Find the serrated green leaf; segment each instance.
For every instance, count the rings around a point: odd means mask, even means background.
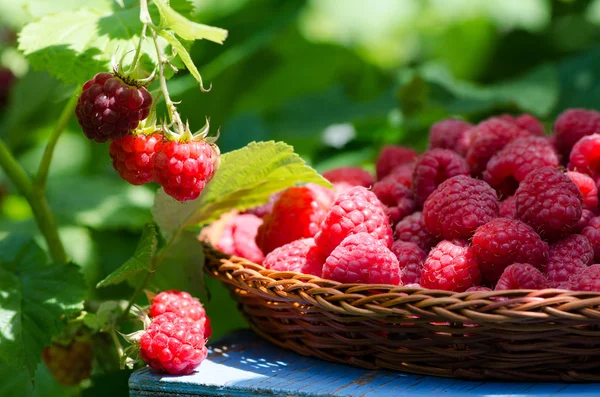
[[[205,39],[217,43],[222,44],[227,37],[228,31],[220,28],[197,23],[189,20],[169,6],[168,1],[162,0],[154,0],[154,4],[158,7],[159,12],[161,16],[161,27],[172,30],[183,39],[191,41]]]
[[[85,292],[85,283],[76,265],[72,264],[59,265],[49,264],[45,253],[30,237],[21,235],[11,235],[0,242],[0,359],[11,362],[16,368],[26,368],[32,377],[40,360],[43,348],[51,343],[52,337],[60,332],[66,324],[64,317],[83,308],[83,300]]]
[[[97,287],[104,287],[106,286],[120,283],[142,272],[151,270],[151,261],[156,252],[158,241],[158,237],[155,225],[153,224],[149,224],[143,229],[142,234],[134,255],[119,268],[117,269],[97,284]]]
[[[221,155],[221,164],[213,179],[206,187],[202,194],[197,200],[180,203],[169,197],[161,189],[157,194],[152,212],[155,220],[164,236],[168,239],[179,229],[195,225],[205,224],[217,219],[223,214],[233,209],[243,210],[257,206],[268,201],[270,195],[300,183],[314,183],[329,187],[331,184],[305,163],[303,159],[293,151],[293,147],[281,142],[254,142],[241,149]]]
[[[177,54],[184,63],[186,67],[190,73],[199,84],[202,89],[204,90],[203,82],[202,78],[191,57],[187,50],[180,41],[176,38],[174,34],[168,31],[161,31],[160,34],[175,50]]]

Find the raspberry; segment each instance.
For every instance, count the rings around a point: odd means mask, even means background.
[[[161,141],[156,146],[154,178],[167,194],[179,201],[195,200],[214,175],[219,156],[218,150],[204,140],[187,142],[167,141]]]
[[[587,238],[591,244],[594,250],[594,262],[600,262],[600,217],[595,217],[590,220],[588,224],[580,233]]]
[[[516,199],[513,195],[504,200],[499,203],[499,212],[498,216],[504,218],[516,219]]]
[[[473,125],[464,121],[450,118],[448,119],[442,120],[432,125],[430,129],[429,140],[429,149],[438,148],[447,149],[457,151],[458,147],[458,143],[462,135],[468,130],[473,127]]]
[[[515,125],[524,130],[529,131],[532,135],[537,136],[545,136],[545,132],[544,128],[542,124],[538,119],[533,116],[526,113],[519,116],[515,117],[511,115],[507,114],[495,117]]]
[[[399,262],[395,255],[378,239],[367,233],[361,232],[345,238],[331,253],[327,258],[323,267],[323,278],[329,279],[343,283],[389,284],[401,286]]]
[[[496,285],[495,290],[529,289],[545,289],[548,285],[548,281],[542,272],[531,264],[523,263],[514,263],[505,268]]]
[[[156,317],[140,339],[140,351],[142,359],[152,368],[160,372],[165,372],[172,375],[188,375],[207,357],[207,349],[205,345],[205,338],[202,328],[198,323],[181,318],[174,313],[166,313]]]
[[[384,206],[384,209],[392,225],[397,224],[401,219],[410,214],[415,210],[414,196],[411,190],[402,184],[396,182],[391,175],[374,184],[372,190]]]
[[[274,204],[272,212],[264,218],[264,222],[259,228],[256,237],[256,242],[261,251],[266,255],[275,249],[293,241],[303,238],[307,238],[315,236],[323,219],[325,218],[329,203],[321,201],[315,191],[305,185],[301,187],[292,187],[283,192],[279,198]]]
[[[74,386],[91,376],[93,358],[94,354],[92,344],[86,341],[74,341],[66,346],[57,344],[53,344],[45,348],[42,355],[44,361],[49,370],[58,383],[67,386]]]
[[[574,231],[582,215],[582,195],[575,184],[562,172],[552,167],[543,167],[529,173],[521,183],[515,194],[517,205],[517,218],[533,227],[543,238],[550,240],[556,240]],[[532,262],[523,261],[527,264]]]
[[[221,231],[215,246],[219,250],[229,255],[233,255],[245,258],[254,263],[260,264],[264,260],[264,256],[261,250],[256,244],[256,236],[258,229],[263,222],[263,220],[255,215],[248,213],[234,216],[226,222]]]
[[[496,218],[477,229],[473,235],[472,244],[475,255],[484,278],[492,284],[496,283],[506,267],[514,263],[529,263],[541,269],[546,263],[548,258],[548,246],[532,228],[519,220],[504,218]]]
[[[582,215],[574,231],[574,232],[579,233],[581,233],[584,228],[588,226],[591,220],[595,217],[596,217],[595,213],[588,209],[584,208],[582,211]]]
[[[204,337],[207,338],[211,336],[212,330],[207,316],[205,310],[199,300],[193,297],[189,293],[173,290],[168,290],[158,294],[153,298],[150,310],[150,316],[154,318],[166,313],[173,313],[179,317],[191,321],[199,322],[202,327],[204,333]]]
[[[566,158],[568,158],[572,148],[582,137],[596,133],[600,131],[600,113],[594,110],[576,109],[568,109],[559,115],[554,123],[555,143],[557,150]]]
[[[420,281],[423,265],[427,255],[419,246],[412,242],[396,241],[392,244],[391,251],[394,253],[398,260],[401,271],[401,280],[403,285],[410,284],[419,283]]]
[[[465,238],[470,238],[477,228],[498,216],[498,202],[496,192],[486,182],[463,175],[459,175],[445,181],[426,199],[423,211],[424,219],[428,229],[433,235],[446,239]]]
[[[380,180],[381,181],[392,180],[397,183],[401,184],[410,189],[412,186],[412,176],[414,169],[414,163],[410,163],[412,164],[407,164],[398,166],[393,169],[390,174]]]
[[[412,185],[416,202],[420,209],[427,198],[441,183],[450,178],[457,175],[469,175],[468,167],[464,159],[454,152],[446,149],[433,149],[426,152],[418,159],[413,172]]]
[[[85,83],[75,110],[77,118],[87,138],[100,142],[104,142],[108,140],[124,137],[137,127],[140,121],[148,117],[152,101],[152,97],[145,87],[139,87],[124,81],[121,77],[110,73],[98,73],[90,80]]]
[[[377,180],[381,180],[386,176],[391,173],[393,169],[400,165],[412,163],[417,158],[417,152],[409,148],[401,146],[388,145],[383,147],[376,162],[376,172]]]
[[[348,191],[338,195],[332,207],[327,214],[321,225],[320,229],[315,236],[315,242],[319,250],[325,258],[348,236],[364,232],[368,233],[387,247],[391,247],[392,241],[392,230],[381,203],[374,193],[363,187],[354,187]]]
[[[555,287],[564,282],[568,281],[569,277],[574,274],[581,268],[591,265],[594,257],[594,251],[589,241],[585,236],[579,235],[571,235],[566,238],[550,245],[549,250],[549,256],[545,272],[549,282],[549,287]]]
[[[581,291],[600,292],[600,264],[595,264],[585,268],[582,268],[579,272],[572,276],[569,283],[570,289],[577,291]]]
[[[471,174],[475,176],[481,175],[486,168],[488,162],[492,156],[502,149],[511,141],[520,137],[526,137],[532,135],[527,131],[522,129],[514,124],[502,120],[497,118],[492,118],[478,124],[472,131],[473,136],[472,141],[467,153],[466,158]]]
[[[501,194],[507,196],[514,194],[520,182],[533,170],[545,166],[559,166],[559,159],[553,148],[544,137],[533,137],[518,138],[510,142],[490,159],[483,174],[483,178],[487,182]]]
[[[274,203],[278,200],[282,192],[277,193],[273,194],[269,197],[269,201],[259,206],[250,209],[246,211],[246,212],[257,216],[263,218],[267,215],[272,212],[273,207]]]
[[[598,206],[598,190],[595,181],[588,175],[577,172],[571,171],[565,173],[577,187],[583,196],[583,206],[590,210],[596,209]]]
[[[345,182],[353,186],[362,186],[368,188],[372,186],[374,182],[374,177],[370,173],[363,169],[359,167],[339,167],[341,168],[336,168],[323,173],[323,177],[330,181],[333,184],[340,182]]]
[[[115,139],[110,143],[109,150],[109,154],[112,160],[113,168],[118,172],[119,176],[133,185],[142,185],[154,181],[154,166],[155,146],[162,138],[162,134],[156,133],[151,135],[140,134],[136,135],[131,134],[124,137]]]
[[[426,226],[422,212],[414,212],[414,213],[402,219],[395,227],[395,235],[397,239],[401,241],[412,242],[418,245],[423,251],[427,252],[438,243],[436,237],[431,234]]]
[[[474,126],[464,132],[458,139],[456,145],[456,152],[460,154],[461,156],[465,157],[475,138],[477,130],[475,126]]]
[[[430,252],[424,264],[420,282],[421,286],[432,289],[439,289],[459,292],[463,292],[469,288],[480,283],[481,279],[481,274],[472,248],[465,244],[456,244],[453,242],[444,240],[437,244]]]
[[[569,169],[577,171],[588,175],[594,178],[600,177],[600,134],[592,134],[582,138],[575,143],[570,153],[569,160]],[[600,122],[598,126],[600,129]]]
[[[277,248],[269,253],[265,258],[263,265],[265,268],[276,271],[286,272],[291,271],[306,274],[311,274],[319,277],[322,275],[323,261],[319,255],[313,238],[304,238],[289,243]]]
[[[488,292],[492,291],[492,289],[488,287],[480,286],[474,286],[469,288],[464,292]]]

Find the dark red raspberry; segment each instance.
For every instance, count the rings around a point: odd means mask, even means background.
[[[339,182],[344,182],[354,186],[363,186],[367,188],[371,187],[374,183],[374,177],[367,171],[359,167],[339,167],[323,173],[323,177],[330,181],[333,185]]]
[[[498,152],[511,141],[517,138],[531,136],[530,132],[522,129],[514,124],[512,124],[497,118],[492,118],[478,124],[472,131],[473,136],[471,144],[467,153],[466,158],[470,171],[473,176],[478,176],[482,174],[486,168],[488,161]]]
[[[549,256],[545,272],[549,282],[549,287],[555,288],[560,284],[568,281],[569,277],[578,272],[580,268],[589,266],[593,263],[594,253],[593,249],[589,241],[585,236],[576,234],[569,236],[564,239],[550,245],[549,250]]]
[[[133,84],[129,84],[120,77],[109,73],[98,73],[90,80],[85,83],[75,110],[77,118],[87,138],[100,142],[123,137],[136,129],[140,121],[148,117],[152,101],[152,97],[145,87],[139,87]]]
[[[419,246],[412,242],[396,241],[392,245],[391,250],[397,257],[401,271],[401,280],[403,285],[410,284],[419,283],[420,281],[423,265],[427,255]]]
[[[468,167],[464,159],[455,152],[445,149],[432,149],[424,153],[417,161],[413,172],[412,187],[414,193],[417,206],[421,208],[427,198],[441,183],[450,178],[459,175],[469,175]]]
[[[112,160],[113,168],[118,172],[119,176],[133,185],[142,185],[154,181],[154,160],[156,144],[163,138],[159,132],[151,135],[140,134],[136,135],[130,134],[124,137],[115,139],[110,143],[109,150],[109,154]]]
[[[570,278],[569,284],[570,288],[574,291],[581,291],[600,292],[600,264],[595,264],[588,267],[582,269],[577,273]]]
[[[488,287],[480,286],[474,286],[469,288],[464,292],[488,292],[492,291],[492,289]]]
[[[510,196],[515,192],[520,182],[533,170],[545,166],[551,166],[555,167],[559,165],[559,159],[553,147],[542,137],[532,137],[517,138],[510,142],[490,159],[483,175],[484,180],[487,182],[503,196]]]
[[[397,258],[386,245],[368,233],[361,232],[347,237],[335,248],[327,258],[323,267],[323,273],[322,277],[343,283],[389,284],[396,285],[401,285],[399,264]]]
[[[152,299],[152,303],[150,309],[150,316],[155,318],[165,313],[173,313],[179,317],[191,321],[198,322],[202,327],[205,338],[209,338],[212,334],[212,330],[205,310],[199,300],[191,296],[189,293],[175,290],[168,290],[158,294]]]
[[[495,117],[515,125],[522,129],[529,131],[532,135],[537,136],[545,136],[545,132],[544,128],[542,124],[538,119],[533,116],[526,113],[519,116],[515,117],[511,115],[507,114]]]
[[[481,280],[481,274],[474,254],[472,248],[466,244],[456,244],[453,242],[444,240],[437,244],[430,252],[425,262],[421,276],[420,285],[426,288],[463,292],[471,287],[479,284]]]
[[[381,181],[393,180],[397,183],[401,184],[410,189],[412,186],[412,176],[414,168],[414,163],[410,163],[412,164],[407,164],[399,166],[393,169],[392,172],[382,179]]]
[[[582,138],[575,143],[570,153],[569,160],[569,169],[586,174],[594,178],[600,177],[600,134],[592,134]]]
[[[543,167],[529,173],[521,183],[515,194],[517,205],[517,218],[528,224],[544,238],[548,240],[556,240],[574,231],[582,215],[582,195],[575,184],[562,172],[552,167]],[[526,261],[521,262],[532,263]]]
[[[484,278],[491,284],[495,284],[506,267],[514,263],[529,263],[543,270],[548,258],[548,246],[532,228],[519,220],[504,218],[496,218],[476,230],[472,240],[472,246]]]
[[[583,196],[583,203],[584,207],[590,210],[595,210],[598,206],[598,190],[595,181],[588,175],[572,171],[566,172],[566,174],[577,187]]]
[[[476,126],[474,126],[464,132],[457,140],[456,149],[455,149],[457,153],[464,157],[467,155],[469,149],[473,143],[476,136],[477,131]]]
[[[338,195],[333,205],[327,214],[315,236],[315,242],[323,257],[327,257],[346,237],[359,233],[366,232],[387,247],[391,247],[393,240],[391,226],[380,201],[373,192],[359,186]]]
[[[92,344],[87,341],[74,341],[65,346],[55,343],[45,348],[42,355],[44,361],[48,369],[58,383],[67,386],[75,386],[91,376],[94,354]]]
[[[392,170],[398,166],[412,163],[417,157],[417,152],[412,149],[406,147],[400,146],[389,145],[383,147],[376,162],[376,172],[377,180],[380,180],[392,172]]]
[[[213,178],[219,158],[218,150],[204,140],[198,141],[181,142],[173,141],[160,141],[155,147],[155,170],[154,177],[156,182],[161,185],[167,194],[179,201],[195,200],[209,181]]]
[[[514,263],[505,268],[496,285],[495,290],[531,289],[543,289],[548,287],[548,281],[543,273],[537,268],[530,264],[524,263]]]
[[[457,151],[458,149],[458,143],[465,132],[466,131],[473,127],[473,125],[467,122],[461,120],[449,118],[439,121],[431,126],[429,136],[429,149],[439,148]]]
[[[499,212],[498,216],[503,218],[507,218],[516,219],[516,199],[513,195],[504,200],[499,203]]]
[[[594,110],[576,109],[568,109],[558,116],[554,124],[555,140],[555,144],[559,153],[568,159],[572,148],[582,137],[596,133],[600,131],[600,113]]]
[[[422,212],[414,212],[414,213],[402,219],[395,227],[395,237],[401,241],[412,242],[418,245],[423,251],[428,252],[434,246],[436,245],[438,241],[436,237],[431,234],[426,226]]]
[[[410,189],[394,180],[391,175],[374,184],[372,190],[384,206],[384,209],[392,225],[393,226],[406,216],[414,212],[416,206],[415,205],[413,193]]]
[[[580,233],[587,238],[591,244],[594,250],[594,262],[600,262],[600,217],[595,217],[590,220],[588,224]]]
[[[313,238],[304,238],[289,243],[277,248],[269,253],[264,259],[263,266],[268,269],[281,272],[295,272],[314,275],[319,277],[322,275],[323,259],[320,257]]]
[[[588,209],[584,208],[582,211],[582,215],[574,231],[576,233],[581,233],[584,228],[588,226],[591,220],[596,217],[596,214],[592,211]]]
[[[247,259],[254,263],[260,264],[264,261],[264,256],[261,250],[256,244],[256,237],[258,229],[263,222],[263,220],[255,215],[249,213],[245,214],[236,215],[225,224],[215,247],[226,254],[242,257]]]
[[[434,235],[448,240],[458,238],[470,238],[478,227],[497,217],[498,217],[498,201],[496,193],[486,182],[463,175],[459,175],[445,181],[426,199],[423,211],[424,220],[429,231]]]
[[[140,339],[140,353],[143,360],[152,368],[160,372],[165,372],[172,375],[186,375],[192,373],[197,366],[206,358],[207,352],[205,336],[199,323],[182,318],[173,313],[166,313],[156,317]]]

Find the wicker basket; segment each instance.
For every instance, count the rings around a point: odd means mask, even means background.
[[[600,381],[600,293],[573,292],[553,289],[462,293],[385,285],[343,284],[313,276],[290,272],[273,272],[239,257],[229,257],[205,244],[205,266],[208,274],[224,282],[230,289],[251,326],[260,335],[275,344],[300,354],[369,369],[387,369],[430,375],[478,380],[565,381]]]

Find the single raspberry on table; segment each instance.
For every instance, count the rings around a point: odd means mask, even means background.
[[[600,112],[594,110],[578,109],[568,109],[559,115],[554,123],[555,141],[556,148],[565,159],[568,158],[572,148],[582,137],[600,132]]]
[[[520,182],[533,170],[546,166],[551,166],[555,167],[559,165],[559,159],[554,148],[550,145],[544,137],[532,137],[517,138],[510,142],[490,159],[483,174],[483,179],[499,192],[502,196],[509,196],[514,194]]]
[[[569,279],[569,287],[574,291],[581,291],[600,292],[600,264],[595,264],[588,267],[583,268]]]
[[[589,266],[593,263],[594,255],[593,249],[589,241],[585,236],[576,234],[568,236],[564,239],[550,245],[549,250],[549,256],[545,271],[550,287],[556,287],[560,284],[568,281],[569,277],[576,273],[582,268]]]
[[[412,190],[411,190],[402,184],[397,182],[389,176],[375,183],[373,186],[372,190],[384,206],[384,209],[392,225],[396,224],[404,217],[414,212],[415,208],[416,207]]]
[[[412,184],[412,188],[415,195],[416,204],[420,209],[427,198],[441,183],[450,178],[459,175],[469,175],[468,167],[464,159],[455,152],[445,149],[433,149],[426,152],[417,160],[413,173]]]
[[[530,172],[520,184],[515,194],[517,205],[517,218],[529,225],[544,238],[548,240],[557,240],[564,236],[573,232],[577,226],[582,214],[582,207],[583,197],[576,185],[561,171],[553,167],[544,167]]]
[[[576,233],[581,233],[584,228],[588,226],[591,220],[596,217],[596,214],[592,211],[586,208],[585,207],[582,211],[582,215],[574,231]]]
[[[435,236],[430,233],[426,225],[422,212],[415,212],[402,219],[395,227],[395,238],[401,241],[412,242],[418,245],[423,251],[428,252],[431,248],[437,244],[438,240]]]
[[[583,196],[583,203],[584,207],[590,210],[595,210],[598,206],[598,190],[595,181],[588,175],[573,171],[566,172],[566,174],[577,187]]]
[[[437,122],[431,126],[429,136],[429,149],[438,148],[447,149],[455,151],[458,151],[458,143],[464,133],[468,130],[473,127],[473,125],[462,120],[449,118]]]
[[[543,270],[548,258],[548,246],[530,226],[518,220],[506,218],[496,218],[478,228],[473,235],[472,246],[484,279],[491,283],[495,284],[506,267],[514,263],[529,263]]]
[[[525,263],[514,263],[505,268],[496,285],[495,290],[527,289],[543,289],[548,287],[548,281],[543,273],[533,265]]]
[[[91,376],[94,354],[92,344],[87,341],[78,341],[76,340],[65,346],[54,343],[43,350],[42,356],[46,366],[58,383],[67,386],[74,386]]]
[[[109,154],[112,160],[113,167],[118,173],[120,177],[133,185],[142,185],[154,181],[154,165],[155,149],[158,142],[162,140],[163,136],[159,133],[154,133],[150,135],[140,134],[135,135],[131,134],[112,140],[109,147]]]
[[[140,351],[142,359],[152,368],[160,372],[165,372],[172,375],[186,375],[192,373],[197,366],[206,358],[207,354],[206,342],[202,327],[199,323],[182,318],[173,313],[165,313],[154,318],[152,322],[140,339]]]
[[[598,178],[600,175],[600,134],[596,133],[583,137],[575,143],[570,153],[568,168],[575,171],[586,174],[594,178]]]
[[[347,237],[335,248],[327,258],[323,267],[322,277],[328,279],[344,283],[388,284],[401,285],[399,261],[388,247],[370,234],[362,232]]]
[[[396,241],[392,245],[391,250],[397,257],[401,271],[401,280],[403,285],[419,283],[420,281],[423,265],[427,255],[419,246],[412,242]]]
[[[265,268],[276,271],[286,272],[288,271],[314,275],[321,277],[324,259],[319,254],[313,238],[303,238],[286,244],[270,252],[265,258],[263,265]]]
[[[402,146],[388,145],[383,147],[379,154],[376,164],[376,174],[377,180],[381,180],[386,176],[391,173],[394,168],[401,165],[413,163],[418,156],[417,152],[410,148]]]
[[[510,196],[499,203],[499,212],[498,216],[503,218],[507,218],[516,219],[516,199],[514,196]]]
[[[315,236],[315,242],[321,254],[325,258],[348,236],[364,232],[369,234],[388,248],[392,245],[393,239],[391,226],[381,203],[375,194],[363,187],[358,186],[337,196],[333,205],[322,222],[319,230]]]
[[[323,177],[330,181],[333,184],[344,182],[354,186],[362,186],[368,188],[374,184],[374,178],[372,174],[365,170],[359,167],[340,167],[338,168],[332,169],[323,173]]]
[[[600,217],[595,217],[590,220],[588,224],[580,233],[587,238],[591,244],[594,250],[594,262],[600,262]]]
[[[463,292],[469,288],[479,284],[481,280],[481,275],[476,258],[471,247],[465,242],[460,243],[444,240],[437,244],[429,253],[425,261],[421,276],[420,285],[426,288],[447,290],[458,292]]]
[[[123,137],[127,135],[137,127],[140,121],[148,117],[152,101],[152,97],[144,86],[136,86],[136,83],[122,78],[115,74],[102,72],[97,74],[83,85],[83,89],[75,109],[76,116],[87,138],[100,142]]]
[[[434,235],[448,240],[458,238],[470,238],[478,227],[493,219],[498,217],[498,201],[496,193],[488,184],[483,181],[475,179],[465,175],[458,175],[443,182],[425,201],[423,212],[425,223],[429,231]]]
[[[210,338],[212,331],[209,320],[205,310],[199,300],[193,297],[188,292],[173,290],[168,290],[158,294],[152,299],[152,303],[150,309],[150,317],[155,318],[166,313],[172,313],[181,318],[191,321],[199,322],[202,327],[205,338]]]

